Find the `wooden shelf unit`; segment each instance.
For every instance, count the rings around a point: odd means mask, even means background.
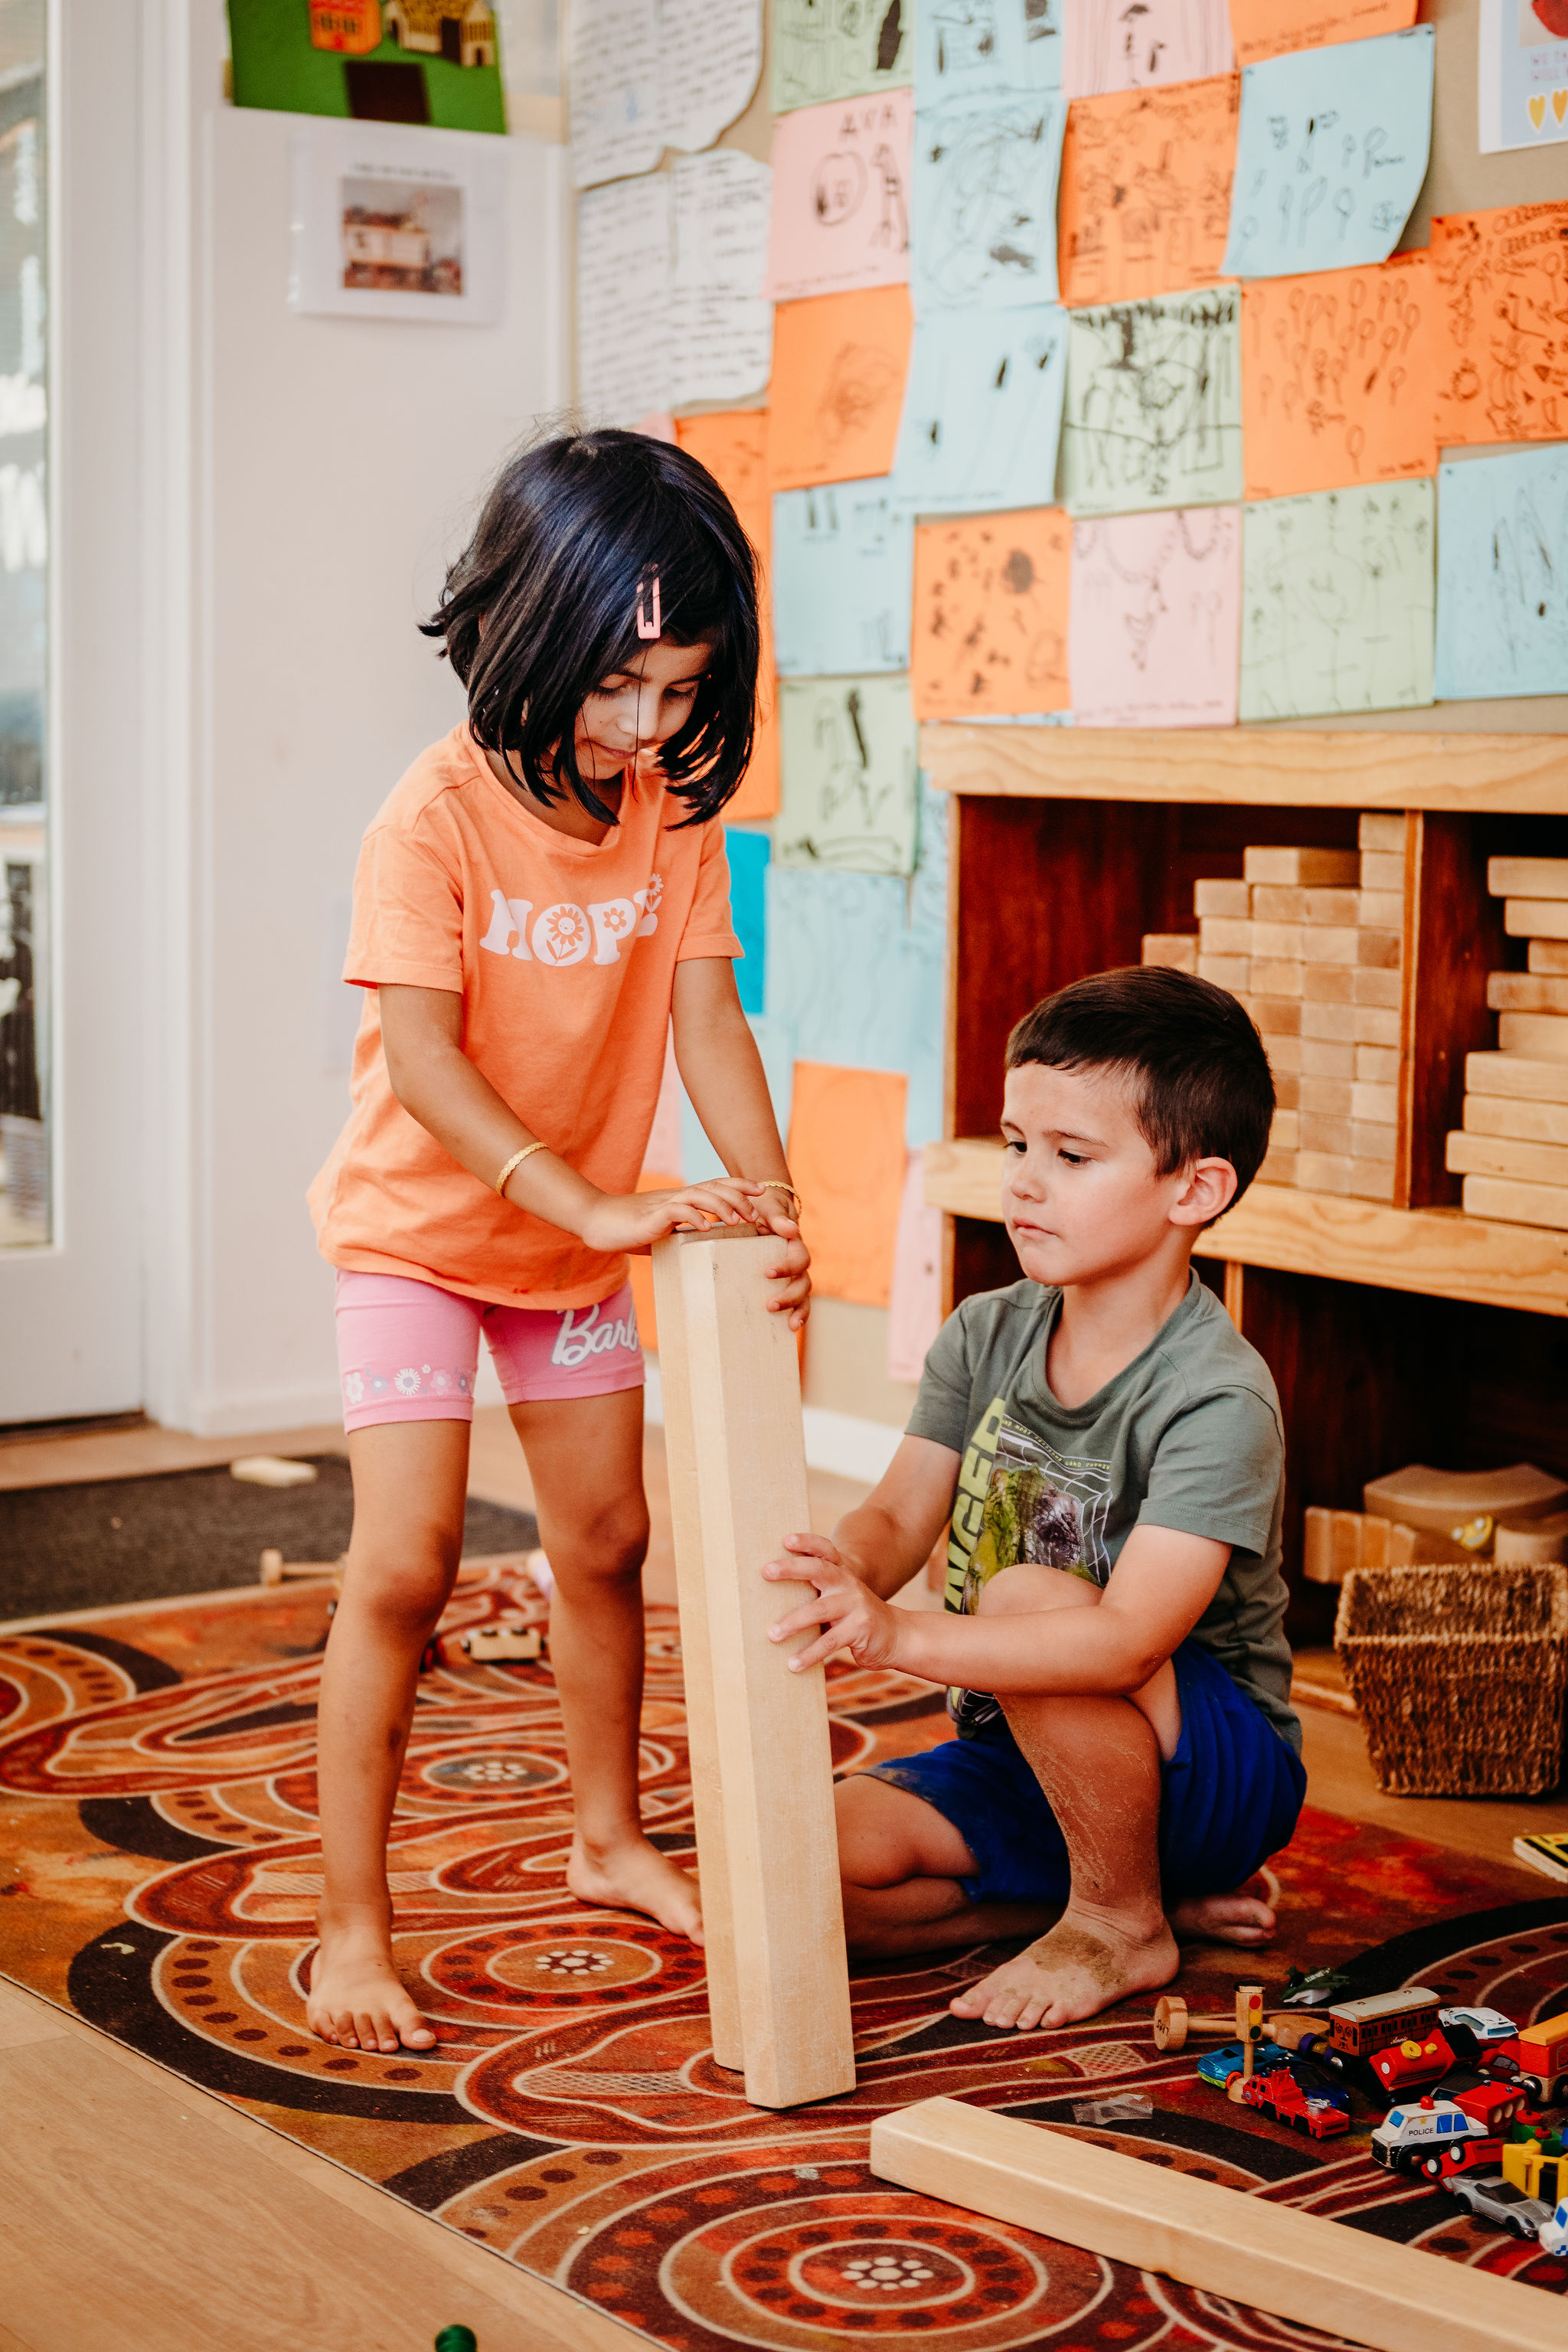
[[[1018,1277],[998,1214],[999,1123],[1007,1030],[1032,1003],[1076,977],[1139,961],[1144,933],[1194,930],[1193,882],[1240,875],[1248,845],[1355,845],[1361,809],[1403,810],[1407,850],[1406,969],[1394,1206],[1258,1185],[1201,1245],[1200,1267],[1269,1363],[1280,1391],[1288,1444],[1286,1556],[1297,1641],[1327,1639],[1335,1595],[1300,1582],[1300,1519],[1307,1502],[1357,1508],[1365,1480],[1414,1459],[1474,1468],[1527,1457],[1568,1475],[1568,1234],[1463,1217],[1459,1179],[1445,1170],[1445,1137],[1462,1121],[1465,1054],[1496,1046],[1496,1017],[1485,1004],[1489,972],[1525,968],[1525,942],[1505,937],[1502,904],[1486,889],[1490,856],[1568,856],[1568,738],[1251,730],[1139,731],[925,727],[921,756],[934,784],[952,793],[946,1142],[928,1151],[927,1195],[945,1211],[948,1303]]]

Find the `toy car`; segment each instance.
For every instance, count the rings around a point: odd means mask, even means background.
[[[1226,2087],[1232,2075],[1242,2073],[1244,2056],[1243,2044],[1233,2040],[1205,2053],[1197,2061],[1197,2073],[1204,2081],[1221,2088]],[[1268,2043],[1256,2045],[1254,2052],[1254,2073],[1269,2073],[1288,2065],[1289,2057],[1289,2052]]]
[[[1479,2121],[1489,2134],[1500,2136],[1525,2116],[1527,2094],[1521,2082],[1500,2080],[1489,2073],[1464,2066],[1455,2066],[1431,2085],[1430,2095],[1436,2100],[1450,2100]]]
[[[502,1620],[495,1623],[473,1628],[458,1636],[458,1645],[466,1658],[474,1663],[500,1663],[539,1661],[543,1653],[542,1628],[518,1621]]]
[[[1519,2033],[1518,2024],[1498,2010],[1482,2007],[1456,2006],[1439,2009],[1438,2022],[1455,2048],[1456,2055],[1463,2054],[1454,2038],[1456,2030],[1483,2046],[1512,2041]]]
[[[1568,2199],[1563,2199],[1548,2220],[1541,2224],[1538,2232],[1539,2242],[1545,2253],[1560,2257],[1568,2256]]]
[[[1400,2095],[1429,2085],[1453,2066],[1457,2055],[1443,2032],[1435,2027],[1418,2038],[1405,2039],[1376,2052],[1368,2061],[1383,2098],[1392,2101]]]
[[[1349,2095],[1331,2086],[1316,2068],[1287,2067],[1254,2075],[1242,2091],[1240,2103],[1250,2105],[1281,2125],[1320,2138],[1349,2130]]]
[[[1445,2183],[1450,2192],[1477,2220],[1490,2222],[1522,2240],[1537,2239],[1552,2222],[1552,2211],[1539,2200],[1526,2195],[1497,2171],[1471,2169]]]
[[[1395,2171],[1409,2172],[1420,2168],[1435,2174],[1442,2168],[1441,2157],[1469,2140],[1489,2138],[1484,2124],[1452,2101],[1437,2101],[1428,2095],[1417,2103],[1394,2106],[1371,2134],[1370,2151],[1374,2160]]]

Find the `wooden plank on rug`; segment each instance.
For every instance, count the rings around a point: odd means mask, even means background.
[[[835,2096],[855,2086],[853,2040],[835,1828],[826,1682],[821,1668],[795,1676],[766,1629],[810,1595],[808,1586],[768,1585],[758,1572],[788,1533],[810,1528],[796,1346],[785,1317],[767,1311],[774,1242],[747,1227],[672,1236],[655,1249],[672,1502],[689,1478],[696,1496],[701,1593],[705,1597],[746,2094],[752,2105],[783,2108]],[[678,1506],[675,1532],[678,1561],[692,1542]],[[681,1307],[667,1326],[665,1297],[679,1283]],[[687,1405],[670,1412],[670,1391],[683,1388]],[[683,1630],[687,1621],[687,1570],[681,1567]],[[708,1874],[699,1819],[699,1866]]]
[[[872,2122],[869,2169],[881,2179],[1252,2306],[1385,2352],[1563,2352],[1563,2308],[1556,2298],[1476,2269],[1360,2232],[1323,2216],[1289,2209],[1004,2114],[939,2096]]]

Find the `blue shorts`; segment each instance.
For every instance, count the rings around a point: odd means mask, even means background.
[[[1300,1758],[1210,1653],[1188,1640],[1173,1654],[1183,1720],[1176,1753],[1163,1768],[1159,1849],[1165,1900],[1233,1890],[1289,1841],[1305,1795],[1306,1773]],[[926,1800],[960,1831],[979,1865],[975,1876],[959,1882],[971,1902],[1056,1905],[1068,1901],[1071,1871],[1063,1834],[1042,1789],[1004,1721],[974,1738],[949,1740],[930,1750],[870,1768],[873,1776]]]

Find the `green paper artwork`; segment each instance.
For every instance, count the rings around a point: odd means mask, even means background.
[[[234,102],[237,106],[500,134],[507,131],[498,29],[491,0],[228,0]]]
[[[1242,722],[1417,707],[1433,701],[1436,590],[1434,487],[1427,478],[1284,498],[1244,509],[1243,608],[1240,715]]]

